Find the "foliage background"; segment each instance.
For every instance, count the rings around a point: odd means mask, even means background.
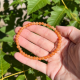
[[[21,63],[16,60],[15,61],[14,54],[14,53],[18,51],[16,47],[16,45],[14,41],[13,40],[13,36],[15,35],[14,28],[18,26],[22,26],[22,24],[24,21],[39,22],[43,22],[48,23],[53,26],[59,25],[66,26],[73,26],[79,29],[80,29],[80,0],[63,0],[65,1],[61,0],[14,0],[9,6],[9,1],[8,0],[4,0],[4,12],[0,12],[0,19],[3,19],[4,21],[7,25],[0,28],[0,80],[31,80],[50,80],[49,77],[48,77],[42,73],[31,68],[30,67],[25,65]],[[26,5],[26,8],[21,9],[17,9],[17,7],[20,3],[21,6],[23,3]],[[22,10],[27,10],[27,14],[23,17],[23,21],[21,16],[23,15],[23,14]],[[10,10],[10,6],[13,6],[13,10]],[[27,52],[28,54],[32,54],[28,51],[24,51]],[[15,24],[16,17],[18,17],[17,21],[16,22]],[[10,14],[7,14],[8,13]]]

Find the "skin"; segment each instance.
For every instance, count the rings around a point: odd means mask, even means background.
[[[15,53],[14,57],[19,61],[22,63],[27,65],[37,70],[38,70],[47,75],[52,79],[50,80],[80,80],[80,30],[79,30],[74,27],[68,26],[70,27],[60,26],[56,26],[56,28],[60,33],[62,37],[62,41],[60,50],[56,53],[51,58],[45,60],[49,63],[47,64],[46,64],[40,61],[34,60],[28,58],[23,56],[23,55],[18,52]],[[21,34],[20,33],[19,42],[20,46],[21,46],[28,50],[39,57],[45,56],[49,54],[49,52],[53,51],[56,45],[57,41],[57,36],[54,32],[49,29],[45,27],[41,26],[40,26],[33,25],[23,30]],[[21,27],[17,27],[15,30],[15,33],[17,33],[20,28]],[[30,22],[24,22],[23,25],[25,25]],[[34,32],[37,33],[37,34],[32,33]],[[37,35],[38,33],[40,35]],[[15,40],[15,37],[14,38]],[[34,43],[31,43],[32,42]]]

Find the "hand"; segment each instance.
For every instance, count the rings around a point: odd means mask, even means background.
[[[79,80],[80,78],[80,30],[79,30],[74,27],[67,27],[57,26],[56,28],[60,33],[62,36],[62,41],[60,50],[56,53],[51,58],[45,60],[49,63],[47,64],[46,64],[40,61],[30,59],[26,57],[25,57],[21,54],[19,52],[15,53],[14,57],[19,61],[35,69],[40,71],[45,74],[46,74],[53,80]],[[21,46],[28,50],[39,57],[42,57],[47,55],[53,50],[56,45],[53,43],[56,43],[57,39],[57,35],[54,32],[47,28],[42,26],[33,25],[23,30],[21,34],[20,33],[19,42],[20,46]],[[21,27],[17,27],[15,30],[15,33],[17,33],[20,28]],[[24,22],[23,26],[24,25],[28,23],[30,22]],[[37,34],[32,33],[34,32],[37,33]],[[40,35],[37,35],[38,33]]]

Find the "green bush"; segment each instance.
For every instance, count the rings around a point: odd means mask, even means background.
[[[15,0],[9,5],[8,1],[5,0],[4,7],[5,11],[4,12],[0,12],[0,19],[1,19],[5,20],[3,21],[8,25],[0,28],[0,76],[1,80],[31,80],[38,80],[37,77],[40,77],[41,79],[42,80],[51,80],[44,74],[42,74],[42,73],[27,66],[17,61],[14,57],[14,53],[18,51],[16,47],[16,45],[14,41],[13,42],[13,37],[15,34],[14,30],[15,26],[22,26],[22,24],[24,21],[39,22],[43,22],[48,23],[53,26],[55,27],[56,25],[69,26],[73,26],[79,29],[80,29],[80,0],[63,0],[65,1],[61,0]],[[21,6],[24,2],[26,6],[26,8],[21,9],[17,9],[17,7],[20,3]],[[23,17],[23,21],[22,19],[22,17],[23,13],[22,10],[26,10],[27,8],[27,14]],[[12,10],[9,9],[10,6],[13,6],[14,9]],[[18,19],[15,24],[15,21],[18,16]],[[27,16],[29,16],[30,17],[26,19]],[[24,52],[31,53],[27,51],[26,51]],[[7,14],[8,13],[10,14]]]

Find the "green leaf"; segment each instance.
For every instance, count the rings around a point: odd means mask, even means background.
[[[6,30],[6,26],[5,26],[1,28],[0,27],[0,31],[4,33],[5,33]]]
[[[8,42],[8,45],[11,47],[13,47],[13,42]]]
[[[38,10],[39,9],[40,9],[50,3],[50,0],[28,0],[28,14],[29,14]]]
[[[6,21],[10,20],[9,16],[10,17],[8,14],[4,20]]]
[[[2,44],[4,43],[0,42],[0,50],[2,48]]]
[[[14,57],[14,54],[17,52],[15,51],[14,51],[9,54],[12,54]]]
[[[46,80],[51,80],[47,75],[46,76]]]
[[[28,74],[34,74],[34,72],[32,68],[29,68],[28,70]]]
[[[25,75],[20,75],[15,79],[18,80],[25,80]]]
[[[78,4],[80,4],[80,0],[73,0]]]
[[[79,22],[78,24],[79,20],[77,8],[76,7],[73,12],[74,13],[70,13],[72,14],[72,18],[69,23],[69,26],[73,26],[77,28],[79,27]]]
[[[70,19],[72,18],[70,17],[72,17],[70,13],[72,13],[70,9],[65,9],[65,12]]]
[[[60,1],[60,0],[51,0],[55,3],[61,2]]]
[[[69,27],[70,26],[78,27],[78,22],[76,21],[70,21],[69,23]]]
[[[6,55],[1,49],[0,52],[0,77],[4,75],[6,73],[7,73],[8,68],[9,70],[10,65],[6,60],[5,62],[4,56]]]
[[[64,19],[65,11],[65,7],[63,6],[55,6],[51,9],[55,10],[51,12],[51,17],[48,18],[47,21],[50,25],[54,26],[59,25],[62,19],[63,17]]]
[[[13,42],[13,37],[8,36],[10,37],[5,37],[1,39],[0,40],[0,41],[9,42]]]
[[[5,17],[5,15],[0,15],[1,18]]]
[[[17,71],[21,71],[21,69],[14,67],[13,68]]]
[[[16,0],[14,1],[9,5],[11,6],[15,5],[16,6],[19,4],[20,0]]]
[[[10,6],[14,6],[12,5],[17,6],[19,4],[22,6],[23,3],[27,2],[27,0],[17,0],[13,1],[10,5]]]
[[[74,17],[75,18],[78,20],[79,20],[77,8],[75,8],[72,14],[73,21],[74,19],[75,21]]]
[[[45,16],[47,16],[50,12],[47,10],[43,11],[45,12],[44,15]]]
[[[6,34],[13,37],[15,34],[14,30],[11,30],[6,33]]]

